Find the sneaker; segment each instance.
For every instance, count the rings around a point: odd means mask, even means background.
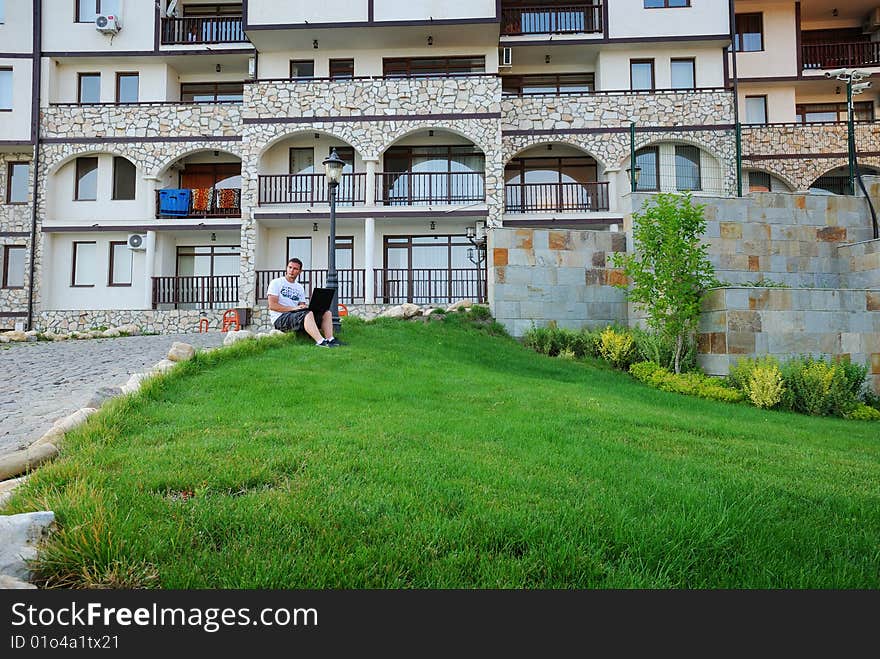
[[[331,343],[326,339],[325,339],[319,343],[317,343],[313,344],[317,347],[319,347],[328,348],[333,347]]]
[[[347,345],[348,344],[343,342],[338,339],[339,338],[333,337],[333,338],[329,340],[329,344],[333,347],[339,347]]]

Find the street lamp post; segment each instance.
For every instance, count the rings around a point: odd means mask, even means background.
[[[338,310],[338,276],[336,268],[335,250],[336,234],[336,195],[341,176],[346,163],[339,158],[335,148],[333,148],[328,158],[323,161],[328,188],[328,192],[330,211],[330,230],[328,256],[328,270],[326,282],[326,287],[334,290],[333,299],[331,305],[334,331],[338,330],[340,325]]]
[[[484,302],[483,293],[483,273],[484,265],[487,259],[487,254],[486,250],[487,238],[484,225],[479,225],[478,227],[468,226],[466,230],[466,236],[468,240],[474,247],[468,248],[467,253],[468,259],[477,267],[477,299],[478,303]]]

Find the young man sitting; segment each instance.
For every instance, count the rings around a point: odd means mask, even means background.
[[[328,310],[323,313],[320,330],[313,313],[307,307],[304,287],[296,281],[302,270],[302,261],[297,258],[293,258],[288,261],[284,276],[274,279],[270,282],[267,291],[269,313],[274,327],[284,332],[297,331],[305,331],[316,343],[317,347],[337,347],[342,345],[333,335],[332,313]]]

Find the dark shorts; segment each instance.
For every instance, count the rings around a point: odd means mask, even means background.
[[[275,329],[285,332],[302,331],[306,315],[311,312],[307,309],[285,312],[280,315],[276,320],[274,324]]]

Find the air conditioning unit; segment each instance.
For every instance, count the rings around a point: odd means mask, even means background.
[[[117,16],[113,15],[98,15],[95,20],[95,26],[98,31],[106,34],[115,35],[120,31],[121,27]]]
[[[512,67],[512,47],[501,47],[499,55],[499,67]]]
[[[880,6],[871,11],[863,22],[863,32],[866,33],[875,32],[880,30]]]
[[[145,240],[146,240],[146,236],[139,234],[129,234],[127,241],[128,248],[135,251],[142,251],[146,249]]]

